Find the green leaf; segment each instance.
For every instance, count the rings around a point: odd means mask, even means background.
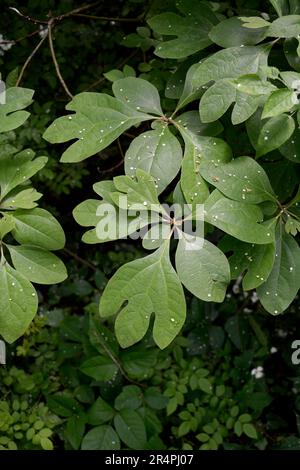
[[[88,411],[87,415],[88,423],[92,425],[97,425],[102,424],[112,419],[114,415],[114,409],[99,396]]]
[[[119,352],[119,346],[114,334],[113,331],[105,326],[99,316],[100,315],[92,316],[91,314],[89,324],[89,339],[93,347],[96,348],[99,353],[104,355],[108,355],[112,353],[114,356],[118,356]],[[105,282],[103,278],[103,283]]]
[[[285,88],[283,88],[272,93],[265,104],[262,115],[262,119],[277,116],[286,112],[290,111],[298,102],[297,95],[295,91]]]
[[[246,94],[255,96],[260,95],[264,95],[268,94],[277,89],[276,87],[269,82],[261,79],[258,75],[254,74],[250,74],[246,75],[243,75],[236,79],[231,81],[232,85],[234,85],[238,91]]]
[[[300,73],[299,73],[292,71],[288,71],[286,72],[280,72],[280,75],[282,79],[288,88],[297,89],[297,86],[300,81]]]
[[[178,275],[181,281],[188,290],[197,297],[205,301],[222,302],[225,296],[227,286],[230,281],[230,271],[227,259],[223,253],[214,245],[208,241],[199,238],[187,236],[186,234],[183,234],[179,241],[176,253],[176,267]]]
[[[84,450],[120,450],[120,443],[118,435],[112,427],[108,425],[104,425],[93,428],[83,437],[81,449]]]
[[[29,117],[30,113],[22,110],[24,108],[31,104],[34,91],[30,89],[24,88],[15,87],[11,87],[6,90],[5,95],[5,103],[0,103],[0,132],[7,132],[12,130],[22,125]]]
[[[106,79],[112,82],[113,82],[122,78],[124,78],[124,75],[122,71],[117,69],[113,69],[103,74]]]
[[[298,163],[300,162],[300,130],[298,125],[290,138],[278,149],[279,151],[284,157],[293,162]]]
[[[66,427],[65,434],[67,439],[70,443],[74,450],[78,450],[80,446],[85,430],[85,421],[83,417],[79,416],[73,416],[68,419]]]
[[[255,96],[244,93],[238,91],[236,94],[236,102],[233,108],[232,115],[231,114],[232,125],[236,125],[246,121],[248,119],[254,114],[261,103],[261,96]]]
[[[65,243],[65,236],[62,228],[56,219],[46,210],[38,208],[35,208],[31,210],[18,210],[13,213],[15,223],[15,227],[12,232],[15,239],[21,244],[29,244],[50,250],[58,250],[63,248]]]
[[[158,193],[161,193],[173,180],[176,176],[180,168],[182,159],[182,151],[181,146],[177,138],[170,132],[168,128],[151,130],[141,134],[132,141],[125,155],[125,173],[130,176],[134,176],[137,169],[141,169],[152,175],[156,182]]]
[[[12,216],[8,214],[4,214],[2,218],[1,216],[0,223],[0,239],[2,240],[6,235],[12,231],[15,225],[15,224],[14,220]]]
[[[242,48],[238,47],[233,47],[219,51],[207,58],[204,62],[199,65],[194,74],[193,81],[195,86],[199,87],[211,81],[216,81],[228,78],[235,78],[247,74],[255,74],[258,70],[259,65],[262,59],[266,57],[267,49],[264,47],[247,46]]]
[[[153,224],[143,237],[142,247],[147,250],[151,250],[159,248],[163,244],[165,240],[171,237],[171,231],[172,229],[170,223],[160,223],[158,224]]]
[[[30,245],[12,246],[14,245],[6,245],[9,250],[15,269],[22,274],[29,280],[35,283],[42,284],[55,284],[64,281],[67,277],[67,272],[64,264],[56,255],[42,248],[36,246]]]
[[[148,406],[156,410],[160,410],[165,409],[168,402],[168,399],[162,395],[159,389],[154,387],[148,387],[145,391],[144,397],[146,402]]]
[[[212,386],[209,381],[208,379],[201,377],[203,378],[199,378],[198,383],[200,390],[201,390],[205,393],[210,394],[212,394]]]
[[[276,255],[272,271],[264,284],[257,289],[258,296],[264,308],[269,312],[274,315],[281,313],[286,309],[294,299],[298,291],[300,283],[300,249],[298,244],[291,235],[284,232],[281,224],[276,231]]]
[[[181,183],[181,188],[187,202],[190,203],[203,203],[207,198],[209,194],[208,188],[201,175],[200,168],[201,161],[226,162],[232,158],[232,152],[229,146],[223,140],[216,138],[205,137],[195,135],[189,132],[189,129],[178,127],[185,141],[185,151],[182,164]]]
[[[116,397],[115,402],[115,408],[118,410],[127,409],[134,410],[138,408],[142,405],[142,394],[140,388],[135,385],[130,385],[123,387],[122,392]]]
[[[234,86],[226,80],[219,80],[209,88],[204,94],[201,99],[199,107],[200,117],[203,122],[212,122],[218,120],[227,111],[230,106],[235,100],[236,94],[236,90]]]
[[[178,437],[181,437],[189,433],[191,429],[190,423],[187,421],[183,421],[178,428]]]
[[[156,55],[163,58],[173,58],[177,59],[184,58],[192,54],[205,48],[211,44],[208,34],[211,28],[219,21],[206,3],[193,0],[181,0],[176,3],[177,8],[186,16],[180,16],[171,12],[159,14],[149,19],[148,23],[153,30],[160,35],[169,36],[176,36],[178,38],[159,43],[155,50]]]
[[[273,117],[266,122],[261,129],[256,146],[256,156],[259,157],[268,153],[275,149],[279,148],[282,145],[290,138],[293,133],[295,128],[295,124],[293,118],[285,114]]]
[[[120,357],[123,366],[130,378],[141,381],[145,380],[146,377],[150,377],[153,373],[153,369],[157,362],[157,358],[159,351],[155,348],[146,350],[142,344],[140,346],[133,349],[126,350],[121,352]]]
[[[136,169],[136,178],[134,179],[128,176],[118,176],[114,178],[114,184],[119,193],[112,193],[111,197],[116,205],[120,206],[121,208],[126,209],[132,205],[137,209],[146,210],[152,205],[157,206],[157,210],[160,211],[159,206],[159,202],[157,194],[157,190],[154,179],[152,176],[141,169]],[[123,207],[122,195],[126,195],[127,197],[124,207]],[[155,210],[152,206],[151,210]]]
[[[16,271],[2,258],[0,265],[0,335],[9,343],[13,342],[23,335],[37,312],[38,301],[36,292],[32,285],[23,275]]]
[[[291,38],[296,37],[300,35],[300,15],[287,15],[279,18],[274,21],[271,25],[268,31],[268,36],[275,37]]]
[[[104,382],[112,380],[116,375],[118,371],[118,366],[108,357],[100,356],[96,356],[86,360],[80,367],[81,372],[93,378],[98,381],[102,381]]]
[[[300,222],[290,216],[289,215],[285,224],[285,229],[286,233],[290,233],[291,235],[296,236],[298,231],[300,234]]]
[[[96,226],[101,217],[96,215],[101,201],[94,199],[89,199],[80,203],[73,211],[73,216],[77,223],[85,227]]]
[[[264,201],[276,201],[276,197],[270,183],[267,175],[262,167],[253,159],[249,157],[239,157],[227,163],[214,163],[204,160],[200,163],[200,172],[204,179],[214,186],[227,197],[239,201],[252,204],[258,204]]]
[[[185,148],[184,157],[182,162],[181,181],[180,179],[181,188],[187,203],[201,203],[205,201],[209,195],[209,190],[207,185],[203,179],[200,173],[201,150],[201,146],[195,145],[190,141],[188,139],[185,144]]]
[[[56,119],[44,133],[44,138],[51,143],[60,143],[77,139],[62,155],[61,161],[66,162],[79,162],[99,152],[108,146],[122,134],[125,130],[146,120],[152,119],[152,117],[136,110],[117,99],[105,94],[93,93],[84,92],[78,95],[68,104],[66,108],[77,113]]]
[[[74,398],[70,396],[68,392],[64,391],[65,392],[58,392],[47,396],[47,404],[51,411],[56,414],[60,416],[67,417],[71,417],[75,415],[80,415],[82,410],[81,406],[78,403]]]
[[[163,112],[161,108],[159,94],[156,87],[144,79],[132,77],[128,77],[115,81],[112,86],[113,92],[117,99],[123,102],[135,110],[157,115],[161,116]]]
[[[248,437],[252,439],[256,439],[258,438],[256,429],[255,428],[252,423],[244,423],[242,427],[243,431]]]
[[[0,205],[1,209],[5,209],[12,210],[20,208],[21,209],[31,209],[37,206],[36,201],[42,197],[42,194],[37,192],[34,188],[29,188],[18,192],[18,189],[14,190],[4,199]]]
[[[14,155],[2,156],[0,158],[0,185],[1,193],[0,200],[2,200],[8,193],[19,185],[27,181],[35,174],[47,164],[47,157],[38,157],[33,160],[34,152],[28,149],[29,150],[24,150]]]
[[[45,437],[42,437],[40,440],[40,444],[43,450],[49,451],[53,450],[54,447],[52,442],[49,438]]]
[[[256,17],[242,17],[238,18],[243,22],[243,28],[248,29],[260,29],[265,28],[270,26],[270,23],[261,17]]]
[[[220,121],[218,121],[211,123],[203,123],[200,119],[199,112],[195,111],[187,111],[175,119],[176,126],[180,131],[181,133],[186,134],[190,140],[197,139],[199,135],[213,137],[218,135],[223,131],[223,127]]]
[[[151,314],[155,312],[153,335],[156,344],[161,348],[167,347],[181,329],[185,320],[186,310],[184,294],[179,280],[169,260],[169,244],[167,240],[157,251],[141,259],[135,260],[121,267],[109,281],[100,300],[100,316],[105,317],[113,315],[121,308],[125,301],[129,301],[127,305],[122,309],[117,318],[115,326],[117,338],[122,347],[127,347],[142,339],[148,328]]]
[[[268,277],[273,267],[275,256],[275,247],[273,243],[265,245],[246,244],[237,240],[232,240],[232,244],[228,250],[235,252],[229,259],[231,271],[231,275],[234,280],[236,278],[240,275],[244,274],[243,281],[243,286],[244,290],[251,290],[256,288],[264,282]]]
[[[146,431],[144,423],[141,417],[136,411],[124,409],[117,414],[114,419],[114,424],[117,432],[120,438],[130,449],[139,450],[144,449],[146,444]]]
[[[233,17],[224,20],[212,28],[209,34],[210,39],[215,43],[224,48],[227,48],[237,46],[246,45],[248,46],[255,45],[260,42],[265,38],[266,34],[266,28],[270,25],[261,18],[259,19],[263,21],[259,24],[259,28],[253,29],[248,29],[243,26],[243,20],[237,17]]]
[[[195,100],[199,99],[203,92],[204,87],[200,88],[199,87],[195,87],[193,83],[193,78],[194,72],[197,68],[198,64],[197,63],[193,63],[186,73],[183,87],[181,95],[179,97],[179,101],[176,107],[176,111],[184,107],[191,102]]]
[[[259,207],[251,204],[246,204],[231,200],[224,197],[220,193],[215,190],[208,199],[205,204],[205,220],[209,223],[238,239],[245,242],[257,244],[267,244],[272,242],[274,238],[273,231],[259,222],[262,222],[263,216]]]

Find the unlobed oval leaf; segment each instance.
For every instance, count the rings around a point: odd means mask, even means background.
[[[214,186],[226,196],[237,201],[253,204],[258,204],[264,201],[276,201],[276,197],[274,193],[266,173],[262,167],[253,159],[249,157],[239,157],[226,163],[214,163],[204,160],[200,163],[200,172],[204,179]]]
[[[62,227],[54,217],[46,210],[38,208],[36,208],[29,210],[18,210],[13,213],[15,223],[15,227],[12,232],[15,239],[21,244],[30,244],[50,250],[58,250],[63,248],[65,243],[65,236]]]
[[[276,231],[276,254],[273,268],[265,283],[260,286],[257,290],[259,298],[264,308],[273,315],[281,314],[290,304],[294,299],[299,289],[300,283],[300,249],[298,244],[294,238],[290,235],[285,233],[282,226],[279,226]]]
[[[103,425],[94,428],[89,431],[84,437],[82,441],[81,449],[84,450],[120,450],[120,441],[118,435],[113,428],[109,425]]]
[[[121,440],[131,449],[140,450],[145,448],[146,442],[146,432],[145,425],[140,415],[136,411],[128,409],[123,409],[115,416],[114,420],[114,424],[117,432]]]
[[[182,159],[182,151],[181,146],[177,138],[170,132],[168,128],[151,130],[141,134],[132,141],[125,155],[125,171],[127,175],[131,176],[135,175],[136,169],[141,169],[152,175],[156,182],[158,193],[162,192],[176,176],[180,168]]]
[[[230,271],[229,264],[225,255],[214,245],[209,241],[195,237],[189,236],[183,233],[179,241],[176,253],[176,269],[179,277],[184,286],[197,297],[205,301],[222,302],[224,299],[227,287],[230,281]]]
[[[64,281],[67,277],[67,272],[64,263],[54,254],[42,248],[36,246],[30,245],[12,246],[14,245],[6,245],[9,250],[15,269],[22,274],[29,280],[35,283],[42,284],[55,284]]]
[[[23,335],[36,314],[38,305],[38,300],[36,292],[31,283],[20,273],[14,269],[2,258],[0,265],[0,335],[9,343],[13,342]]]
[[[125,102],[129,106],[136,110],[148,113],[152,113],[158,115],[162,115],[163,113],[161,107],[159,94],[157,88],[152,84],[146,80],[134,77],[126,77],[114,82],[112,87],[114,95],[121,101]]]
[[[295,129],[295,125],[294,121],[292,117],[285,114],[281,114],[281,115],[270,118],[263,126],[260,131],[256,145],[256,156],[259,157],[268,153],[280,147],[290,138],[293,133]]]

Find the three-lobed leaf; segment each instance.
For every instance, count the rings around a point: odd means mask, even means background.
[[[161,349],[169,345],[181,329],[185,320],[186,308],[183,290],[177,275],[172,266],[169,257],[169,243],[166,241],[156,252],[145,257],[126,264],[119,269],[109,281],[100,300],[100,315],[106,318],[119,312],[115,324],[116,335],[122,347],[127,347],[142,339],[146,333],[149,326],[151,314],[155,313],[153,336],[156,343]],[[124,306],[125,301],[129,302]]]

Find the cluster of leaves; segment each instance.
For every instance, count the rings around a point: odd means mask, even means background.
[[[42,284],[51,284],[63,281],[67,276],[66,268],[60,259],[49,250],[59,250],[64,246],[65,240],[64,232],[55,218],[47,211],[37,207],[37,202],[42,195],[33,188],[30,179],[47,163],[47,158],[42,156],[34,159],[34,152],[29,149],[19,151],[4,139],[0,146],[0,311],[0,328],[1,336],[8,342],[13,342],[24,333],[36,314],[38,305],[37,294],[31,282]],[[17,128],[26,121],[30,114],[22,109],[31,103],[33,91],[29,89],[14,87],[9,87],[5,93],[5,102],[0,105],[1,121],[0,132],[8,132]],[[20,245],[12,244],[13,239]]]
[[[286,411],[294,413],[299,407],[299,373],[290,369],[290,336],[284,341],[275,335],[270,339],[270,319],[266,314],[262,317],[242,311],[237,324],[233,323],[236,318],[231,313],[245,303],[244,294],[232,295],[216,310],[204,302],[194,299],[189,307],[189,319],[184,336],[180,336],[164,351],[158,351],[149,333],[141,343],[121,351],[109,325],[105,326],[99,320],[97,313],[97,298],[94,283],[99,281],[99,272],[88,280],[83,269],[81,274],[86,281],[80,292],[80,281],[73,290],[73,282],[69,281],[60,286],[53,286],[49,299],[45,299],[41,316],[37,316],[25,337],[14,346],[10,346],[9,357],[13,357],[12,365],[0,371],[4,406],[9,408],[17,426],[9,426],[9,432],[0,429],[0,437],[17,443],[18,448],[49,448],[49,442],[37,442],[38,437],[49,439],[56,448],[75,449],[195,449],[254,449],[299,447],[295,424],[289,424],[287,436]],[[270,357],[270,345],[275,343],[286,351],[287,366],[282,362],[280,378]],[[72,315],[69,308],[59,308],[63,297],[73,299],[78,298],[78,313],[82,304],[90,315]],[[36,415],[37,399],[46,410],[51,423]],[[266,377],[256,379],[250,371],[259,365],[264,365]],[[275,403],[288,397],[289,407],[278,408]],[[20,405],[19,418],[14,412],[18,401]],[[124,256],[120,252],[117,264],[122,263]],[[29,403],[28,410],[22,410],[23,402]],[[44,421],[44,428],[40,428],[36,421]],[[248,302],[255,308],[258,303]],[[299,316],[295,313],[295,326]],[[253,324],[254,315],[258,322]]]
[[[42,403],[35,405],[29,403],[27,397],[22,395],[11,402],[8,400],[0,400],[0,450],[16,450],[20,449],[25,450],[29,449],[34,450],[34,449],[53,450],[53,443],[51,439],[55,427],[60,422],[59,418],[51,413],[46,405]],[[13,374],[4,378],[4,384],[9,386]]]
[[[94,184],[94,191],[103,198],[84,201],[74,211],[75,220],[85,227],[108,223],[110,216],[101,214],[101,205],[112,204],[120,217],[132,206],[140,212],[112,235],[101,237],[95,228],[84,234],[83,240],[88,243],[101,243],[130,235],[144,228],[143,248],[157,250],[151,254],[122,267],[110,280],[100,302],[100,316],[106,317],[118,314],[115,326],[117,338],[124,348],[144,338],[154,312],[153,336],[160,349],[168,346],[182,328],[186,314],[186,303],[182,285],[198,298],[210,302],[223,302],[230,280],[243,276],[243,289],[248,290],[256,289],[262,306],[273,315],[283,313],[295,298],[300,284],[300,249],[295,239],[299,226],[299,179],[294,177],[280,190],[274,176],[283,170],[289,175],[293,173],[299,158],[299,76],[297,63],[299,48],[292,49],[299,35],[298,6],[293,3],[286,9],[273,1],[279,19],[270,8],[273,22],[256,15],[225,17],[220,6],[196,0],[179,0],[174,11],[148,17],[148,25],[156,32],[156,55],[165,59],[181,58],[183,62],[176,61],[164,93],[169,102],[165,112],[157,89],[143,73],[144,78],[113,73],[107,77],[113,81],[112,89],[114,96],[102,93],[83,93],[76,95],[66,108],[71,113],[54,121],[44,134],[45,139],[52,143],[72,142],[60,159],[67,163],[79,162],[103,150],[132,126],[147,129],[132,140],[125,154],[125,175]],[[189,205],[191,221],[202,220],[205,225],[205,241],[201,232],[192,238],[183,231],[183,220],[167,214],[159,197],[172,202]],[[233,153],[231,139],[226,139],[226,125],[239,127],[248,140],[248,156]],[[161,235],[152,240],[147,231],[151,211],[156,213]],[[171,235],[180,232],[180,237],[175,256],[176,271],[169,258]],[[214,44],[223,48],[216,52],[206,49]],[[190,110],[193,102],[199,103],[199,110]],[[195,210],[197,204],[204,205],[204,212]],[[228,116],[232,103],[231,124]],[[220,246],[211,242],[217,238]],[[286,60],[292,69],[287,70]]]

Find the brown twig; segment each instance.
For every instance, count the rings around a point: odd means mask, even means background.
[[[70,250],[66,248],[65,247],[62,251],[66,254],[72,257],[76,260],[90,268],[94,270],[95,272],[97,269],[97,267],[92,263],[82,258],[78,255]]]
[[[19,76],[17,80],[16,85],[18,87],[21,81],[25,71],[28,65],[35,55],[47,37],[48,36],[48,32],[47,30],[45,36],[41,39],[37,45],[31,53],[25,62],[20,72]]]
[[[56,73],[58,77],[60,82],[66,93],[73,100],[73,96],[66,84],[61,74],[58,62],[57,61],[55,53],[53,44],[52,31],[53,23],[53,19],[50,19],[48,25],[48,33],[49,45],[52,58],[55,67]]]

